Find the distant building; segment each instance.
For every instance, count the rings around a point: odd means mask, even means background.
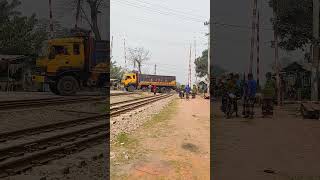
[[[1,55],[0,53],[0,91],[25,90],[32,85],[31,76],[32,69],[31,66],[32,66],[30,62],[31,62],[29,57],[22,55]]]

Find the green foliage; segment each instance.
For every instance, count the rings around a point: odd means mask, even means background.
[[[38,21],[35,15],[33,15],[30,17],[20,16],[19,12],[14,10],[20,5],[20,1],[15,0],[10,4],[5,0],[0,0],[0,32],[0,54],[14,54],[33,55],[38,54],[41,48],[42,42],[47,38],[47,34],[37,26]]]
[[[218,65],[214,65],[212,69],[213,69],[213,73],[212,71],[213,75],[214,76],[216,77],[221,75],[226,72],[228,72],[226,70]]]
[[[206,50],[202,52],[202,56],[196,59],[195,61],[196,71],[196,75],[199,77],[203,77],[207,76],[208,72],[208,50]]]
[[[20,12],[15,10],[21,3],[19,0],[12,0],[10,4],[7,0],[0,0],[0,24],[4,23],[5,21],[9,21],[10,17],[18,16],[22,14]]]
[[[202,54],[203,55],[195,60],[196,70],[196,75],[201,78],[207,76],[208,72],[208,50],[204,50],[202,53]],[[212,72],[214,76],[218,76],[226,72],[227,71],[218,65],[214,65],[212,68]]]
[[[119,66],[117,66],[115,61],[111,61],[110,66],[111,70],[110,68],[110,78],[112,79],[116,79],[121,80],[123,76],[124,72],[122,68]]]
[[[278,31],[280,40],[279,45],[282,48],[286,50],[293,50],[300,49],[304,50],[307,46],[305,46],[313,41],[312,31],[312,22],[313,4],[312,0],[277,0],[277,3],[275,3],[275,0],[269,0],[270,7],[272,7],[277,13]],[[275,19],[272,19],[273,26],[275,23]],[[278,10],[276,9],[278,6]]]

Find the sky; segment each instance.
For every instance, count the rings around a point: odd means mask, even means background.
[[[230,71],[242,73],[243,72],[248,72],[250,56],[251,39],[251,22],[252,12],[251,8],[253,3],[252,0],[243,0],[239,1],[235,0],[212,0],[213,8],[211,12],[215,21],[221,23],[244,26],[248,26],[249,28],[228,27],[219,25],[214,25],[213,32],[214,36],[213,49],[213,65],[219,65]],[[270,41],[273,40],[273,34],[271,20],[273,13],[272,9],[268,6],[268,0],[264,0],[262,1],[258,1],[258,6],[260,13],[260,23],[261,27],[260,34],[260,79],[264,80],[264,74],[269,71],[271,71],[270,64],[274,62],[274,49],[270,47]],[[287,52],[280,50],[279,57],[280,58],[285,56],[290,58],[294,61],[299,61],[303,57],[301,52]],[[256,72],[256,59],[255,57],[253,71]]]
[[[208,38],[204,34],[208,32],[208,27],[204,25],[204,22],[209,20],[210,14],[210,0],[187,1],[183,0],[111,0],[111,36],[113,36],[113,47],[112,52],[113,60],[123,67],[125,66],[124,49],[124,37],[126,44],[126,49],[130,48],[143,47],[151,52],[150,60],[146,62],[142,69],[142,73],[154,74],[154,66],[157,65],[156,75],[175,75],[179,83],[187,83],[190,54],[190,45],[192,46],[191,51],[191,61],[192,69],[195,68],[194,63],[195,55],[200,56],[203,50],[207,49]],[[192,73],[192,81],[196,80],[194,70]],[[132,63],[127,62],[127,67],[132,68]],[[196,52],[193,50],[196,45]]]

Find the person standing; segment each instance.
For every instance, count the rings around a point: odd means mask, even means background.
[[[276,83],[275,82],[272,78],[272,75],[269,71],[266,75],[266,82],[264,87],[262,91],[263,98],[262,101],[262,110],[263,116],[268,115],[273,115],[273,100],[275,96],[276,87]]]
[[[240,117],[238,115],[238,99],[240,99],[241,95],[241,83],[239,74],[236,74],[234,77],[235,91],[234,91],[236,98],[234,102],[234,108],[236,115],[236,117]]]
[[[254,113],[254,107],[255,99],[257,88],[257,84],[255,80],[253,78],[253,74],[251,73],[248,74],[248,79],[246,83],[245,96],[245,113],[244,117],[247,118],[251,118],[252,120]]]
[[[153,85],[153,92],[155,96],[157,91],[157,86],[155,85]]]
[[[191,89],[188,84],[185,88],[186,97],[188,97],[185,99],[188,99]]]

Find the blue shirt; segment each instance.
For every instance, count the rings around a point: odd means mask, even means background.
[[[247,87],[246,96],[251,97],[255,97],[257,89],[257,84],[255,80],[248,80],[247,83]]]
[[[190,89],[191,90],[189,86],[186,86],[185,88],[185,92],[190,93]]]

